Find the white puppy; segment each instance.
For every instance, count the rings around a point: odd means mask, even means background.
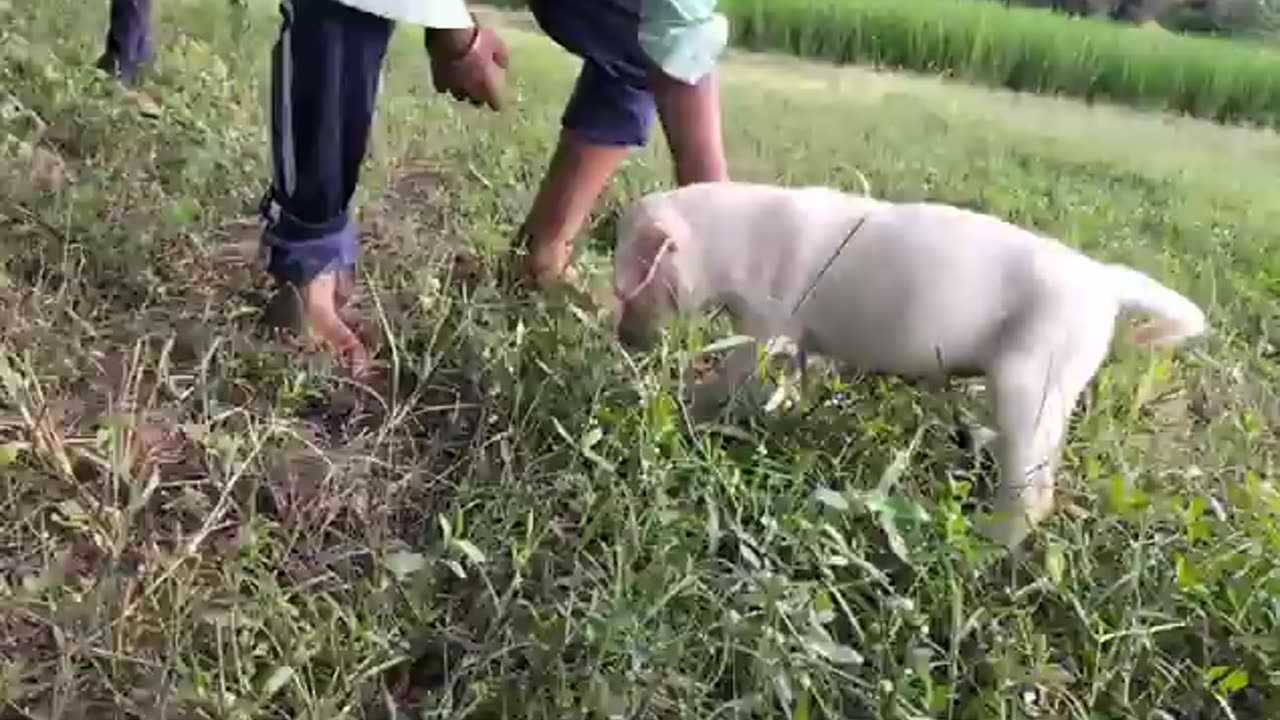
[[[894,203],[820,187],[787,188],[741,183],[706,183],[648,195],[631,206],[620,220],[614,270],[614,324],[620,342],[635,351],[652,347],[668,320],[713,305],[724,306],[738,331],[764,342],[786,337],[798,345],[802,366],[805,353],[815,353],[864,371],[909,377],[985,375],[994,401],[1001,482],[997,502],[997,523],[988,529],[999,540],[1015,546],[1052,510],[1055,467],[1072,408],[1108,353],[1117,317],[1125,309],[1145,312],[1154,318],[1131,333],[1131,341],[1149,345],[1172,345],[1206,331],[1205,314],[1189,300],[1133,269],[1096,261],[1056,241],[983,214],[935,203]],[[730,363],[735,381],[754,366],[756,348],[746,347]]]

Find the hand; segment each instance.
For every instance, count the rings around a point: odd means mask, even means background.
[[[431,62],[433,84],[438,92],[447,92],[457,100],[466,100],[477,106],[487,105],[494,110],[500,110],[505,103],[502,94],[505,84],[505,71],[509,62],[506,48],[499,37],[490,29],[478,25],[473,28],[438,30],[428,33],[426,43]]]

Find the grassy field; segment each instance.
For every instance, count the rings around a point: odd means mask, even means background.
[[[1093,99],[1107,98],[1149,108],[1163,108],[1222,121],[1280,126],[1280,53],[1260,44],[1177,35],[1155,28],[1134,28],[1102,19],[1081,19],[1031,8],[963,0],[725,0],[722,10],[729,15],[736,44],[838,62],[860,62],[933,73],[945,73],[1001,87]]]
[[[1117,348],[1072,429],[1058,513],[1024,553],[1011,559],[981,545],[968,523],[986,483],[949,438],[953,412],[980,407],[958,391],[931,395],[888,380],[849,379],[805,419],[743,415],[719,430],[689,428],[679,405],[678,371],[711,337],[706,326],[686,328],[649,357],[625,357],[598,323],[552,301],[514,302],[492,278],[492,261],[512,237],[546,160],[576,63],[513,16],[504,16],[519,102],[502,117],[453,106],[431,94],[417,32],[396,35],[360,201],[367,248],[357,312],[385,367],[367,387],[346,383],[307,340],[266,334],[258,321],[267,284],[254,265],[254,210],[265,180],[265,65],[277,23],[271,2],[233,16],[222,0],[158,2],[159,58],[145,88],[163,107],[154,120],[93,72],[106,6],[0,3],[0,677],[2,718],[1023,718],[1272,718],[1280,704],[1280,409],[1275,392],[1280,303],[1280,136],[1201,122],[786,59],[733,55],[724,68],[727,145],[738,178],[857,187],[860,171],[883,197],[936,199],[977,207],[1054,234],[1100,257],[1135,264],[1209,308],[1214,337],[1174,356]],[[587,271],[607,272],[610,217],[624,199],[668,182],[664,145],[655,141],[616,181],[582,256]]]

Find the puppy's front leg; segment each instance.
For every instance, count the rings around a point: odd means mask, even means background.
[[[735,348],[726,356],[722,372],[718,377],[717,382],[736,386],[742,384],[755,375],[758,369],[760,342],[749,342]]]
[[[692,385],[692,406],[691,411],[695,419],[699,421],[710,419],[744,387],[747,381],[751,379],[756,371],[759,354],[759,342],[749,342],[734,348],[726,356],[715,378],[704,383],[696,383]]]

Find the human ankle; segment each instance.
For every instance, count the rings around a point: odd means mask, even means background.
[[[730,179],[725,160],[722,155],[717,157],[695,157],[676,161],[676,181],[679,186],[710,182],[726,182]]]

